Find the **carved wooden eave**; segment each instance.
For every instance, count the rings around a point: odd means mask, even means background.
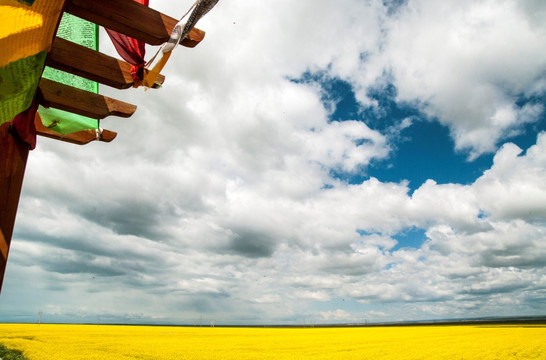
[[[65,11],[71,14],[152,45],[160,45],[168,40],[177,20],[169,16],[130,0],[66,0]],[[119,89],[126,89],[132,87],[134,83],[130,71],[131,65],[124,61],[87,48],[58,37],[55,37],[45,65],[73,74]],[[136,110],[136,106],[64,85],[42,79],[40,85],[47,105],[53,107],[93,118],[101,119],[107,116],[114,115],[124,117],[128,117]],[[204,31],[195,28],[179,43],[186,47],[193,48],[203,40],[205,35]],[[39,135],[66,141],[67,136],[56,136],[54,132],[46,132],[40,127],[37,131]],[[163,83],[165,78],[161,73],[156,83]]]
[[[178,20],[131,0],[65,0],[64,11],[99,25],[129,36],[151,45],[160,45],[167,41]],[[29,145],[22,141],[15,131],[12,123],[6,123],[0,126],[0,291],[1,291],[22,184],[29,149]],[[52,41],[45,65],[118,89],[127,89],[133,87],[133,79],[130,72],[131,65],[124,61],[56,37]],[[97,119],[101,119],[110,116],[130,117],[136,110],[136,106],[119,100],[75,88],[42,78],[39,84],[43,97],[44,105]],[[88,130],[66,135],[62,135],[43,126],[38,114],[36,114],[35,123],[38,135],[75,144],[83,145],[95,140],[109,142],[115,138],[116,133],[108,130]],[[194,28],[179,44],[190,48],[194,47],[202,41],[205,35],[204,31]],[[155,83],[163,83],[165,77],[161,74]]]

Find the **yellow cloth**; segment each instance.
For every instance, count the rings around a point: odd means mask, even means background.
[[[65,0],[0,0],[0,67],[4,67],[11,62],[34,55],[42,51],[49,51],[51,46],[55,31]]]
[[[149,73],[145,75],[145,76],[142,83],[145,87],[150,88],[152,87],[157,79],[159,74],[162,70],[163,68],[166,64],[171,55],[172,51],[170,51],[166,53],[162,53],[162,55],[161,59],[157,62]]]

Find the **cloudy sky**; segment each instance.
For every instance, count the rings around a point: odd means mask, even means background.
[[[207,31],[206,40],[194,49],[178,47],[163,72],[167,78],[162,90],[117,90],[101,87],[101,93],[138,104],[137,114],[128,119],[108,118],[100,124],[119,133],[113,143],[94,143],[82,147],[41,138],[28,163],[0,305],[0,321],[36,321],[40,310],[44,321],[91,322],[167,323],[284,324],[384,321],[546,314],[546,2],[539,0],[338,0],[222,0],[197,26]],[[194,1],[151,0],[150,6],[178,19]],[[102,51],[113,52],[109,40],[101,33]]]

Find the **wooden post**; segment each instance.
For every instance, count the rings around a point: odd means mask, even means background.
[[[1,291],[14,225],[27,160],[29,151],[29,145],[22,141],[17,134],[11,122],[0,125],[0,293]]]

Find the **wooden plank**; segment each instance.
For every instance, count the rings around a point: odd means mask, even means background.
[[[115,132],[104,129],[103,128],[97,140],[97,134],[96,130],[86,130],[64,135],[50,129],[44,126],[38,113],[36,113],[35,120],[35,125],[38,135],[74,144],[80,145],[84,145],[96,140],[103,142],[110,142],[115,139],[118,133]]]
[[[180,45],[190,48],[192,48],[196,46],[204,39],[205,35],[205,31],[199,29],[194,27],[186,37],[180,41]],[[173,27],[177,24],[169,24],[169,26],[172,26],[171,30],[171,32]]]
[[[123,117],[129,117],[135,112],[137,107],[131,104],[97,94],[89,92],[72,87],[46,79],[42,78],[39,84],[42,93],[47,106],[63,110],[96,119],[101,119],[111,115]]]
[[[15,220],[27,160],[29,151],[29,145],[22,141],[16,133],[11,122],[0,125],[0,228],[0,292],[2,287]]]
[[[67,0],[65,11],[79,17],[145,42],[151,45],[161,45],[169,39],[172,31],[178,20],[143,5],[132,0]],[[180,42],[181,45],[188,47],[193,47],[203,40],[205,32],[194,27],[187,37]]]
[[[71,73],[118,89],[125,89],[131,87],[133,83],[130,71],[131,65],[125,62],[103,54],[93,50],[58,37],[56,37],[46,61],[46,65],[56,69]]]
[[[131,64],[126,62],[93,50],[58,37],[56,37],[46,61],[47,66],[73,74],[119,89],[125,89],[133,86],[134,82],[131,73]],[[158,83],[163,83],[165,77],[161,74],[158,78]]]

